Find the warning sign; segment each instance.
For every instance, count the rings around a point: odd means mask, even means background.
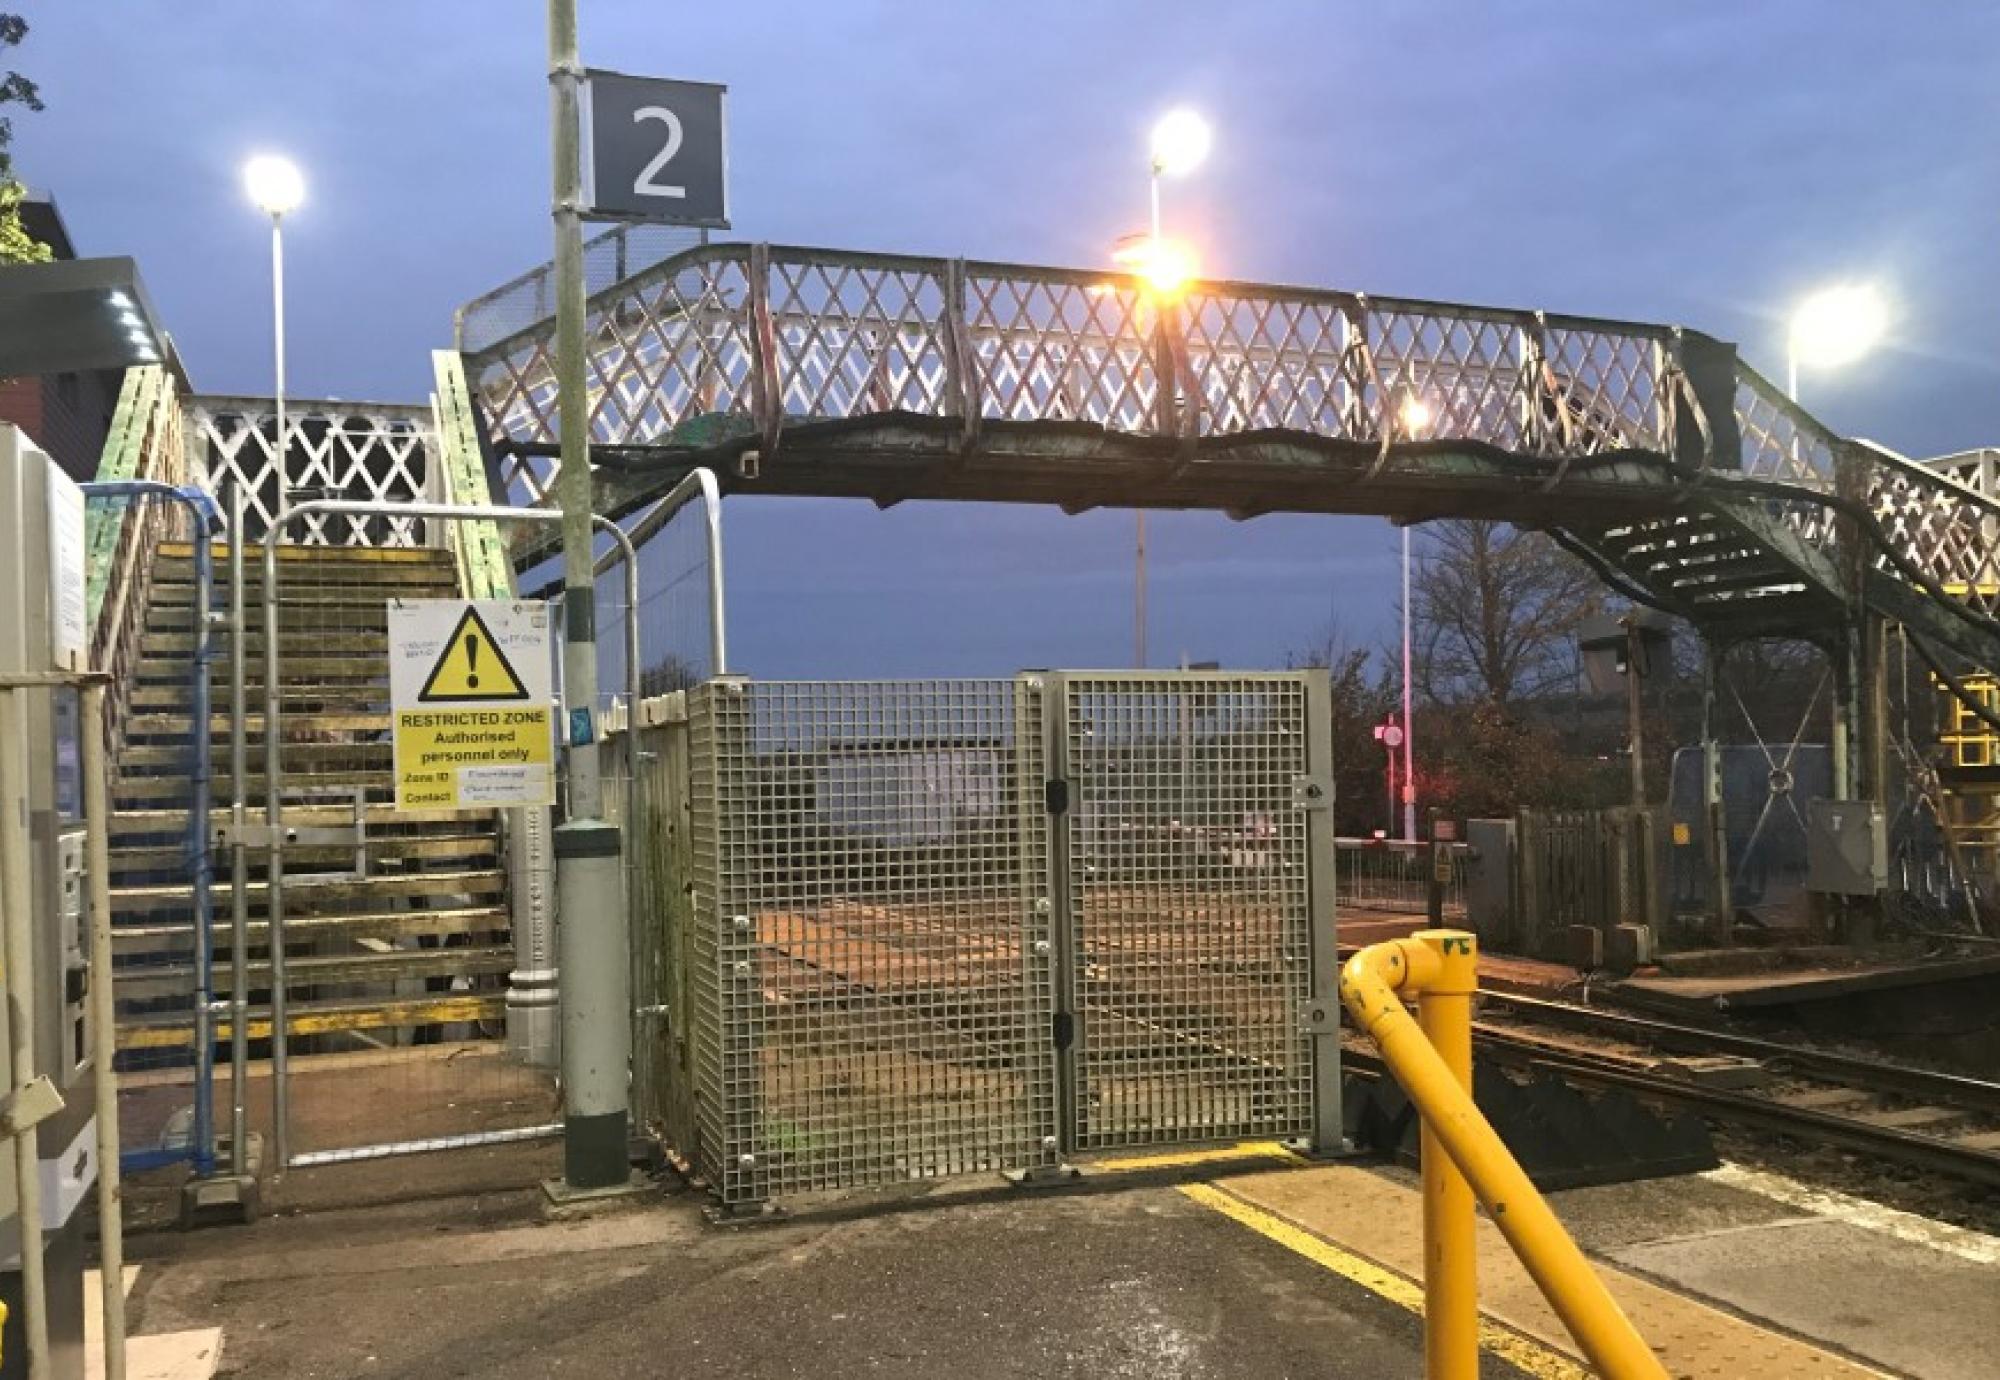
[[[419,703],[462,702],[523,702],[531,697],[480,614],[477,604],[468,603],[418,695]]]
[[[548,607],[541,603],[455,600],[391,600],[388,608],[397,810],[543,805],[553,803],[554,726],[552,656]]]

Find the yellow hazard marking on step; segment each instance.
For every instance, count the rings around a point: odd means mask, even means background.
[[[1211,1184],[1192,1184],[1179,1187],[1180,1193],[1385,1300],[1420,1316],[1425,1302],[1421,1285],[1345,1250]],[[1479,1332],[1481,1349],[1501,1359],[1537,1380],[1591,1380],[1592,1372],[1570,1358],[1482,1316]]]
[[[419,703],[454,702],[523,702],[532,696],[500,647],[475,605],[468,604],[418,694]]]
[[[1241,1141],[1227,1146],[1187,1150],[1178,1150],[1094,1160],[1089,1167],[1106,1172],[1131,1172],[1271,1159],[1300,1163],[1306,1161],[1279,1141]]]

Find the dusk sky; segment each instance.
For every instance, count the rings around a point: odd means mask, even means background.
[[[1166,217],[1216,275],[1682,323],[1735,341],[1758,366],[1782,377],[1782,316],[1803,292],[1833,279],[1877,280],[1896,307],[1892,346],[1847,371],[1802,379],[1805,402],[1833,426],[1920,456],[2000,441],[1995,394],[2000,346],[2000,7],[1806,1],[1750,5],[1037,3],[680,4],[581,0],[584,60],[594,65],[729,84],[734,238],[1092,266],[1144,219],[1146,129],[1161,111],[1186,103],[1210,116],[1217,140],[1208,165],[1166,189]],[[251,152],[284,151],[305,169],[310,197],[287,227],[292,383],[298,395],[420,401],[457,305],[549,256],[544,6],[527,0],[16,2],[34,27],[11,62],[41,83],[47,113],[16,116],[18,172],[55,195],[83,253],[134,255],[201,391],[269,393],[267,224],[243,199],[238,172]],[[1130,514],[769,500],[728,504],[733,633],[741,669],[764,675],[1002,674],[1025,665],[1123,665],[1131,652]],[[1396,532],[1382,520],[1172,515],[1153,522],[1153,656],[1272,666],[1338,622],[1352,642],[1380,644],[1394,615]]]

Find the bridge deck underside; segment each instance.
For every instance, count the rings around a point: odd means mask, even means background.
[[[1401,444],[1385,463],[1377,447],[1290,433],[1247,434],[1182,443],[1122,434],[1084,423],[1002,423],[989,426],[975,450],[956,445],[952,424],[920,417],[891,415],[854,420],[790,423],[776,454],[761,454],[751,436],[706,447],[597,447],[592,453],[614,508],[630,508],[669,488],[695,466],[720,464],[731,473],[730,493],[861,498],[885,507],[912,499],[1049,504],[1073,513],[1099,507],[1217,510],[1242,519],[1277,512],[1377,515],[1412,523],[1448,516],[1482,516],[1529,526],[1613,523],[1668,514],[1682,498],[1661,457],[1636,451],[1598,457],[1568,466],[1458,442]]]

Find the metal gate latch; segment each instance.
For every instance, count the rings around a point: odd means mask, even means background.
[[[1292,802],[1294,808],[1307,811],[1331,810],[1334,798],[1334,789],[1331,777],[1302,775],[1292,778]]]

